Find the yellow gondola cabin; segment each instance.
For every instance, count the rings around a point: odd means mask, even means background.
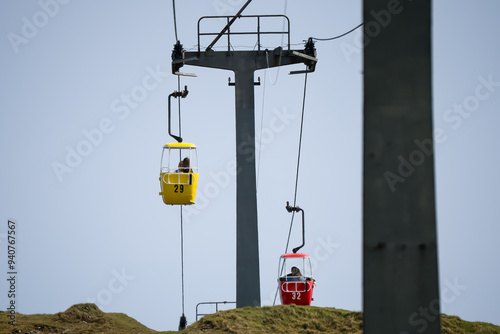
[[[174,205],[187,205],[194,204],[195,200],[198,181],[198,158],[195,144],[183,143],[169,143],[164,146],[161,160],[160,177],[160,182],[161,192],[159,193],[162,197],[165,204]]]

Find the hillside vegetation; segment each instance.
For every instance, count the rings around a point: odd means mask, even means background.
[[[47,334],[51,333],[80,334],[117,334],[132,333],[136,334],[151,333],[161,334],[166,333],[242,333],[305,333],[309,334],[320,333],[363,333],[362,313],[342,310],[333,308],[324,308],[309,306],[284,305],[269,307],[251,307],[222,311],[215,314],[207,315],[180,332],[158,332],[148,328],[123,313],[104,313],[95,304],[77,304],[65,311],[55,314],[16,315],[16,326],[8,325],[8,312],[0,312],[0,334]],[[486,334],[493,333],[500,333],[500,326],[484,323],[463,321],[459,317],[442,315],[442,333],[447,334],[476,333]]]

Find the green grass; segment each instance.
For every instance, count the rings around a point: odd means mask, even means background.
[[[325,333],[362,333],[363,329],[362,318],[362,313],[342,310],[333,308],[325,308],[310,306],[281,305],[270,307],[250,307],[221,311],[215,314],[207,315],[180,332],[157,332],[146,327],[127,315],[120,313],[103,313],[95,304],[77,304],[65,311],[55,314],[16,315],[16,325],[12,326],[8,324],[8,312],[0,312],[0,334],[28,333],[37,334],[61,333],[70,334],[118,334],[131,333],[135,334],[152,333],[160,334],[175,333],[235,333],[239,334],[252,333],[302,333],[306,334]],[[442,315],[442,334],[475,333],[479,334],[500,333],[500,327],[491,324],[478,322],[467,322],[455,316]]]
[[[228,333],[346,333],[362,333],[362,313],[340,310],[332,308],[322,308],[311,306],[280,305],[280,306],[253,308],[249,307],[218,312],[204,317],[187,328],[183,333],[197,333],[213,331]]]
[[[500,326],[493,325],[488,323],[480,322],[469,322],[463,320],[457,316],[442,315],[442,333],[445,334],[479,333],[484,334],[496,333],[500,333]]]
[[[112,334],[135,333],[157,333],[156,331],[149,329],[135,320],[122,313],[104,313],[94,304],[78,304],[71,307],[67,310],[53,315],[49,314],[38,314],[30,315],[16,314],[16,324],[13,326],[8,324],[9,321],[7,312],[0,312],[0,333],[34,333],[38,334],[53,333],[64,333],[69,334],[77,333],[86,334],[101,333]]]

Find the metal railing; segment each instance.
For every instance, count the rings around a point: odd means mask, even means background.
[[[279,285],[281,285],[281,290],[284,292],[306,292],[312,289],[313,285],[313,282],[309,281],[286,281]],[[303,284],[304,288],[302,290],[302,286]]]
[[[192,185],[196,176],[192,173],[166,173],[164,174],[163,175],[163,183],[166,184],[175,184],[188,185]],[[183,181],[182,183],[181,181],[181,177]]]
[[[205,313],[203,314],[198,312],[198,309],[199,305],[214,305],[215,303],[216,309],[215,313],[219,311],[219,307],[218,309],[219,304],[236,304],[236,302],[233,302],[223,301],[221,302],[201,302],[196,305],[196,321],[198,321],[199,316],[204,316],[213,313]]]
[[[227,48],[230,52],[231,42],[231,35],[257,35],[257,39],[258,51],[261,51],[261,35],[287,35],[287,50],[290,51],[290,22],[288,17],[284,15],[242,15],[237,18],[241,19],[252,18],[257,18],[257,31],[241,32],[232,32],[229,26],[226,32],[200,32],[200,24],[202,20],[207,19],[217,19],[226,18],[228,26],[230,21],[235,16],[204,16],[199,19],[197,27],[198,33],[198,52],[201,52],[200,36],[212,36],[227,35]],[[275,17],[280,17],[286,19],[286,31],[261,31],[261,18],[272,18]]]

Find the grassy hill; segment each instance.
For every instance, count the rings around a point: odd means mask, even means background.
[[[192,324],[185,330],[181,332],[157,332],[146,327],[135,320],[122,313],[104,313],[95,304],[77,304],[65,311],[53,315],[49,314],[43,314],[27,315],[17,314],[17,324],[13,326],[8,324],[7,312],[0,312],[0,334],[18,334],[23,333],[36,334],[61,333],[72,334],[92,334],[97,333],[112,334],[135,333],[133,334],[154,333],[158,334],[167,333],[243,333],[306,333],[310,334],[319,333],[362,333],[362,313],[342,310],[333,308],[324,308],[309,306],[297,306],[293,305],[268,307],[243,308],[224,311],[209,315]],[[500,326],[484,323],[463,321],[459,317],[442,315],[442,333],[447,334],[476,333],[486,334],[491,333],[500,333]]]
[[[105,313],[98,308],[95,304],[78,304],[71,307],[67,310],[53,315],[49,314],[38,314],[30,315],[16,314],[16,324],[13,326],[8,324],[7,312],[0,312],[0,333],[22,334],[27,333],[31,334],[60,333],[72,334],[77,333],[87,334],[100,333],[112,334],[135,333],[157,333],[156,331],[149,329],[135,320],[122,313]]]

